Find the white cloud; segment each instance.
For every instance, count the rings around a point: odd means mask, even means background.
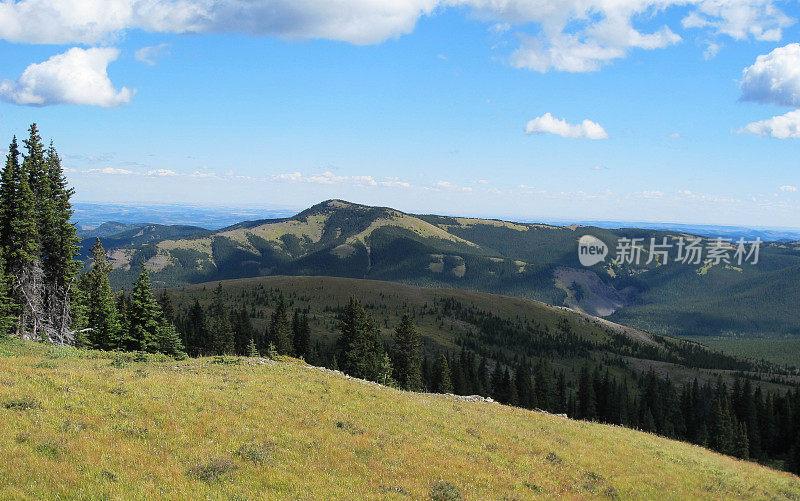
[[[800,110],[794,110],[783,115],[764,120],[751,123],[747,125],[738,131],[740,133],[745,133],[763,136],[769,136],[780,139],[800,138]]]
[[[97,174],[120,175],[129,175],[134,174],[134,172],[126,169],[118,168],[107,167],[100,169],[89,169],[83,172]]]
[[[592,170],[599,171],[601,171],[608,170],[608,168],[606,166],[597,164],[599,165],[592,166]]]
[[[169,44],[164,43],[154,46],[149,46],[138,49],[135,53],[135,59],[150,66],[156,66],[156,58],[169,54]]]
[[[271,35],[293,39],[324,38],[362,44],[376,43],[411,32],[421,16],[432,12],[441,0],[343,0],[335,1],[313,0],[21,0],[0,3],[0,37],[13,42],[36,43],[97,43],[119,35],[126,30],[133,29],[165,33],[242,33],[254,35]]]
[[[551,113],[547,113],[528,122],[525,130],[527,134],[543,134],[548,133],[570,138],[604,139],[609,137],[604,128],[595,122],[586,119],[580,124],[576,125],[570,124],[564,120],[555,118]]]
[[[754,64],[744,69],[741,84],[741,96],[742,100],[796,107],[800,106],[800,44],[792,43],[782,47],[777,48],[768,54],[758,56]]]
[[[722,49],[723,45],[719,43],[708,41],[706,47],[703,53],[704,60],[709,60],[714,58],[719,52]]]
[[[783,13],[772,0],[706,0],[697,2],[696,10],[685,16],[681,24],[686,28],[708,28],[719,34],[723,34],[737,40],[754,39],[762,41],[779,41],[782,37],[782,30],[792,25],[795,21]]]
[[[57,55],[44,62],[28,66],[17,81],[5,80],[0,84],[0,98],[21,105],[43,106],[61,104],[72,104],[111,107],[127,104],[135,92],[125,87],[115,90],[107,74],[107,65],[118,58],[119,50],[114,48],[97,48],[83,49],[75,47],[62,54]]]
[[[798,188],[796,186],[788,185],[784,185],[779,188],[781,191],[788,192],[798,192]]]
[[[272,176],[272,180],[280,181],[297,182],[301,181],[303,176],[300,172],[296,172],[292,173],[288,173],[280,174]]]
[[[653,50],[677,43],[682,39],[667,23],[675,18],[670,9],[680,9],[683,29],[701,29],[716,35],[725,35],[737,39],[780,40],[783,30],[794,21],[781,11],[776,0],[334,0],[8,0],[0,2],[0,38],[13,42],[59,44],[77,43],[90,44],[112,41],[131,29],[157,33],[235,33],[276,36],[288,39],[328,39],[360,44],[377,43],[412,32],[420,18],[449,9],[464,9],[485,22],[495,38],[513,33],[523,36],[521,46],[510,58],[511,65],[543,71],[594,71],[616,59],[623,58],[633,49]],[[656,27],[644,30],[639,23]]]
[[[151,170],[147,172],[148,177],[149,176],[153,176],[166,177],[175,176],[179,175],[174,171],[169,169],[157,169],[155,170]]]
[[[434,188],[438,190],[452,191],[456,191],[468,193],[472,192],[474,190],[470,187],[466,187],[460,186],[449,181],[442,180],[435,183]]]
[[[201,171],[197,170],[190,174],[190,177],[195,178],[202,179],[215,178],[219,178],[219,177],[215,172],[205,171]]]
[[[668,136],[667,137],[671,139],[679,139],[682,137],[680,133],[676,132],[675,132],[668,134]]]

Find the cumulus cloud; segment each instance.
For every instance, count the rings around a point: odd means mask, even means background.
[[[781,191],[788,192],[798,192],[798,188],[796,186],[788,185],[784,185],[779,188]]]
[[[155,66],[157,58],[164,55],[169,54],[169,44],[163,43],[155,46],[148,46],[137,50],[134,56],[136,60],[151,66]]]
[[[777,48],[768,54],[758,56],[754,64],[744,69],[741,84],[741,99],[747,101],[753,101],[761,103],[770,103],[785,106],[800,107],[800,44],[792,43],[783,47]]]
[[[119,90],[115,89],[107,74],[107,65],[119,57],[119,50],[114,48],[97,48],[83,49],[75,47],[62,54],[57,55],[44,62],[28,66],[17,81],[3,80],[0,84],[0,98],[21,105],[43,106],[61,104],[91,105],[105,107],[114,107],[129,103],[135,91],[124,87]]]
[[[555,118],[550,112],[535,118],[527,123],[525,130],[527,134],[553,134],[569,138],[605,139],[609,137],[607,133],[602,126],[597,123],[590,120],[586,119],[580,124],[576,125],[570,124],[565,120]]]
[[[744,133],[765,136],[769,136],[780,139],[800,138],[800,110],[795,110],[782,115],[751,123],[739,130],[739,133]]]
[[[737,39],[780,40],[783,29],[795,22],[780,10],[775,0],[555,0],[156,0],[18,0],[0,2],[0,38],[13,42],[59,44],[77,43],[94,44],[115,39],[134,29],[159,33],[238,33],[276,36],[288,39],[328,39],[360,44],[373,44],[410,33],[421,18],[449,9],[463,9],[486,22],[493,36],[520,35],[522,43],[508,60],[514,66],[542,71],[554,70],[575,72],[594,71],[616,59],[624,58],[633,49],[653,50],[677,43],[682,39],[665,23],[674,19],[670,9],[680,9],[683,29],[699,29]],[[655,28],[641,28],[644,23]],[[144,61],[154,61],[144,54]]]

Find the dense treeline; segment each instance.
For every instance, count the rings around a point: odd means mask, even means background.
[[[164,353],[181,357],[183,350],[180,339],[172,324],[166,321],[158,302],[154,299],[147,272],[144,268],[130,295],[113,292],[107,278],[112,269],[98,240],[92,250],[92,262],[88,272],[82,272],[83,264],[75,259],[79,243],[75,226],[70,222],[73,213],[70,200],[74,192],[67,184],[60,158],[52,142],[45,148],[37,127],[33,123],[21,153],[16,137],[12,139],[4,167],[0,176],[0,336],[12,334],[25,338],[61,345],[67,344],[109,350],[132,350]]]

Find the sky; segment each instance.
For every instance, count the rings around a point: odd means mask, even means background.
[[[33,121],[60,152],[77,202],[171,203],[301,209],[331,197],[415,212],[524,219],[642,221],[800,228],[800,3],[793,1],[741,0],[0,0],[0,152]]]

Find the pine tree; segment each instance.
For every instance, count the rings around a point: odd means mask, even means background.
[[[337,343],[338,349],[337,360],[341,369],[349,375],[360,378],[373,380],[377,379],[384,356],[382,344],[378,328],[375,322],[367,313],[355,297],[351,296],[341,318],[339,327],[340,335]]]
[[[133,286],[128,313],[129,321],[129,335],[130,345],[124,348],[131,350],[154,352],[158,351],[160,330],[162,328],[163,320],[161,309],[153,294],[148,273],[143,263],[141,274]]]
[[[24,161],[21,165],[18,160],[19,154],[15,139],[11,145],[3,175],[2,203],[3,209],[2,217],[4,226],[2,238],[4,243],[3,252],[13,300],[17,307],[15,312],[19,319],[18,332],[24,337],[39,339],[40,330],[44,321],[43,315],[44,305],[42,277],[39,248],[39,242],[34,195],[29,182],[29,177]]]
[[[238,311],[231,310],[231,322],[233,326],[235,353],[239,355],[247,355],[249,350],[249,343],[254,342],[255,332],[247,307],[243,304]]]
[[[252,337],[251,337],[248,343],[247,350],[247,356],[252,358],[256,358],[260,356],[256,345]]]
[[[304,312],[301,316],[296,309],[295,311],[292,328],[293,336],[293,346],[295,356],[302,358],[307,361],[310,361],[312,357],[311,348],[311,336],[309,323],[307,315]]]
[[[92,348],[107,350],[119,349],[121,342],[120,336],[121,330],[117,310],[108,277],[112,269],[108,262],[104,249],[98,237],[91,250],[92,258],[91,270],[83,277],[81,287],[85,295],[86,307],[86,325],[89,330],[87,335],[88,343]]]
[[[288,317],[288,309],[282,292],[279,296],[276,308],[272,315],[269,327],[269,341],[274,344],[279,355],[292,355],[293,351],[291,333],[291,326]]]
[[[589,371],[588,366],[584,366],[581,371],[579,380],[578,391],[578,418],[586,420],[592,420],[596,419],[596,404],[592,378]]]
[[[39,207],[40,230],[42,250],[42,263],[46,284],[45,293],[52,324],[57,333],[63,338],[68,335],[70,326],[70,306],[75,278],[80,267],[80,262],[75,259],[77,252],[79,240],[75,226],[70,222],[73,212],[70,200],[74,192],[69,186],[63,172],[60,158],[52,143],[44,155],[45,175]]]
[[[451,380],[451,373],[447,358],[444,354],[440,354],[439,358],[438,358],[434,368],[434,392],[439,393],[453,393],[453,388]]]
[[[395,330],[394,341],[394,348],[392,352],[395,372],[395,377],[401,388],[413,391],[418,391],[422,388],[421,359],[421,355],[420,351],[421,345],[420,337],[414,325],[412,318],[408,315],[404,315]]]
[[[220,282],[214,291],[214,295],[211,307],[211,318],[209,328],[209,333],[208,352],[215,354],[233,354],[235,350],[234,337],[233,331],[229,320],[229,316],[225,306],[224,290]]]

